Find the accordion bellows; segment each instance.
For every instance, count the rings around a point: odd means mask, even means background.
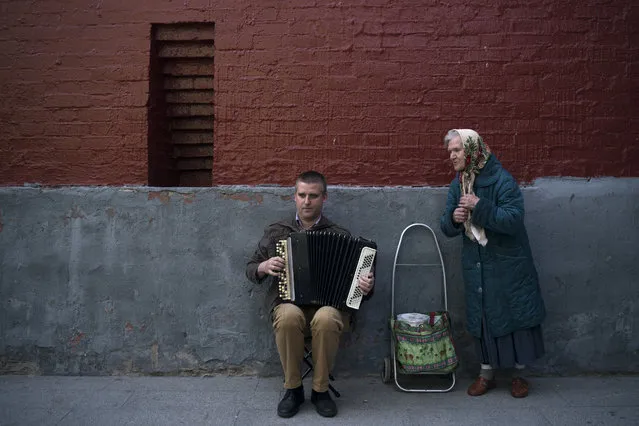
[[[281,299],[299,305],[312,305],[331,306],[341,310],[347,307],[358,310],[364,293],[357,287],[360,275],[368,274],[372,267],[376,253],[376,244],[372,241],[347,235],[323,231],[309,231],[291,234],[286,240],[279,240],[276,249],[277,255],[284,259],[285,267],[278,280],[278,291]]]

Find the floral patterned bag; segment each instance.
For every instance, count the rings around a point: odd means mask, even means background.
[[[396,358],[398,362],[400,371],[404,374],[435,373],[450,373],[458,367],[458,359],[453,342],[449,314],[445,311],[429,312],[427,320],[418,324],[391,318],[391,327],[395,340]]]

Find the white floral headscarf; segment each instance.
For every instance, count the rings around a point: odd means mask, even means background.
[[[453,129],[460,135],[463,146],[465,158],[465,166],[464,170],[460,172],[460,183],[462,195],[474,194],[473,189],[475,178],[483,168],[488,160],[491,154],[489,147],[485,144],[482,138],[478,133],[471,129]],[[471,241],[476,241],[484,247],[488,241],[486,237],[485,230],[481,227],[474,225],[471,221],[472,213],[471,211],[464,225],[465,229],[465,233]]]

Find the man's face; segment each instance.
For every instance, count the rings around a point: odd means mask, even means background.
[[[322,210],[323,204],[327,197],[327,194],[323,191],[323,187],[321,183],[306,183],[299,181],[296,186],[295,197],[297,212],[300,219],[309,222],[317,220]]]
[[[454,170],[458,172],[463,171],[466,166],[466,161],[462,142],[459,136],[449,141],[447,149],[450,155],[450,159],[453,166]]]

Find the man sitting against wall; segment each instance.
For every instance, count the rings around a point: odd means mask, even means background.
[[[296,178],[294,199],[296,207],[295,215],[267,226],[255,252],[247,264],[246,275],[253,283],[269,285],[266,301],[269,310],[277,347],[285,377],[284,386],[286,391],[277,408],[278,416],[287,418],[295,415],[305,400],[300,368],[304,355],[304,340],[306,327],[310,327],[312,342],[313,374],[311,400],[320,416],[331,417],[337,415],[337,407],[329,394],[329,376],[339,345],[340,335],[349,328],[351,321],[351,313],[339,310],[330,306],[300,306],[285,302],[278,296],[277,279],[285,266],[285,261],[276,254],[276,245],[278,241],[286,239],[292,232],[327,231],[340,234],[350,235],[349,231],[332,222],[322,214],[323,205],[327,198],[327,186],[325,177],[317,171],[306,171]],[[366,299],[372,295],[374,284],[373,273],[360,277],[358,285]]]

